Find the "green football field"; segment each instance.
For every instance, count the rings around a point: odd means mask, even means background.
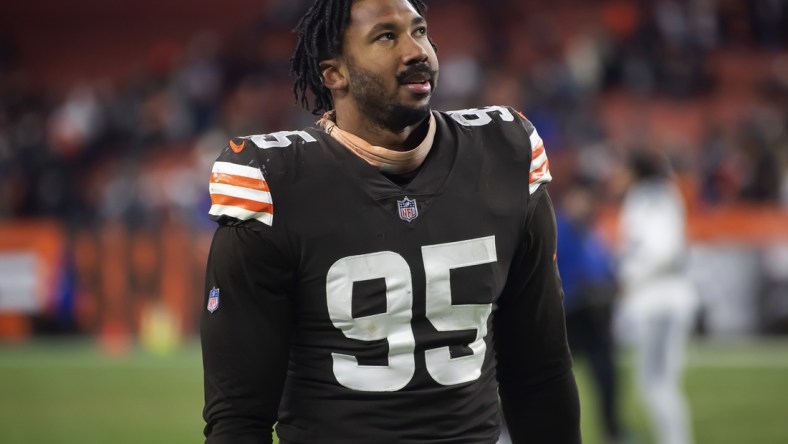
[[[138,350],[121,359],[103,356],[91,342],[39,342],[22,346],[0,345],[0,444],[141,443],[197,443],[202,441],[200,412],[202,401],[202,388],[199,349],[193,343],[165,357]],[[693,415],[693,424],[697,443],[722,444],[733,443],[788,444],[788,342],[769,342],[725,344],[696,342],[691,347],[685,383]],[[621,404],[625,424],[635,444],[652,443],[646,421],[631,389],[627,359],[622,357]],[[577,376],[582,396],[584,443],[600,443],[592,388],[583,360],[577,361]]]

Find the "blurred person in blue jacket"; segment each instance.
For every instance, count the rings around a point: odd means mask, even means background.
[[[565,298],[564,302],[567,320],[567,331],[570,348],[574,356],[584,355],[590,367],[596,387],[605,437],[608,443],[621,442],[621,430],[618,418],[615,359],[611,324],[613,301],[617,290],[612,253],[597,231],[597,187],[592,181],[578,178],[567,189],[556,212],[558,245],[557,260],[561,275]]]
[[[616,175],[616,187],[624,195],[619,222],[620,237],[619,278],[622,298],[615,322],[616,334],[622,338],[630,340],[636,351],[635,371],[638,387],[659,444],[686,444],[692,442],[690,414],[681,386],[681,376],[686,345],[692,329],[698,298],[686,271],[687,244],[686,237],[686,217],[683,199],[672,179],[669,164],[665,156],[656,152],[633,150],[626,164]]]

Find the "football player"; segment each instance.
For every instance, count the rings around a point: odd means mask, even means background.
[[[274,423],[280,442],[290,444],[337,443],[496,443],[500,431],[499,397],[514,443],[579,443],[579,404],[565,332],[561,285],[555,261],[556,240],[553,207],[544,185],[552,179],[543,143],[531,123],[513,109],[498,106],[445,113],[430,110],[430,99],[438,81],[438,64],[420,0],[317,0],[297,26],[298,42],[292,61],[296,100],[309,109],[308,93],[314,96],[312,112],[324,115],[316,128],[232,139],[214,164],[210,180],[211,214],[218,224],[208,261],[201,329],[204,368],[206,437],[209,444],[271,443]]]

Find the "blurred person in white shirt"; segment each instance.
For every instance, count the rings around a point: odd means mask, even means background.
[[[622,296],[616,322],[616,333],[619,338],[626,338],[635,348],[637,354],[635,373],[639,392],[660,444],[690,444],[692,440],[690,412],[681,385],[685,348],[693,327],[698,297],[686,272],[687,252],[685,207],[679,191],[672,179],[668,161],[661,154],[645,151],[633,151],[627,162],[616,175],[615,187],[624,194],[619,223],[620,236],[619,277]]]

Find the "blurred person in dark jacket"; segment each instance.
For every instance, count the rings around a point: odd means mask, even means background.
[[[561,274],[564,292],[568,339],[573,356],[584,355],[589,365],[597,391],[606,442],[613,443],[621,441],[621,433],[616,400],[617,395],[614,344],[611,327],[613,301],[616,293],[616,281],[611,252],[595,228],[597,221],[597,200],[594,185],[590,180],[576,179],[565,193],[556,212],[558,241],[557,260]]]

